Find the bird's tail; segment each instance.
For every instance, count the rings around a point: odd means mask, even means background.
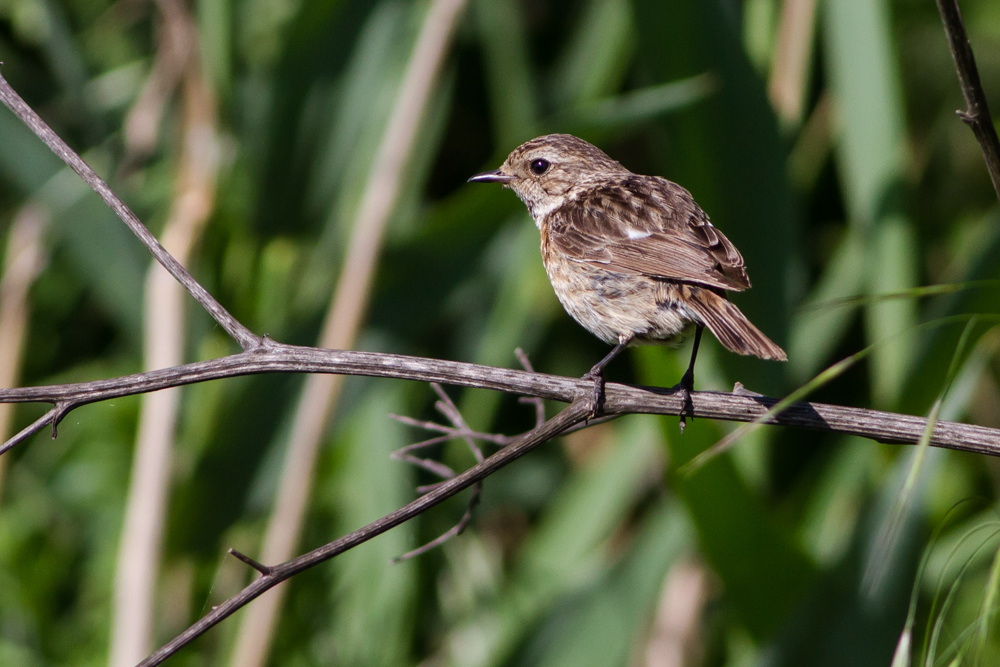
[[[724,346],[731,351],[743,355],[753,355],[763,359],[782,361],[787,361],[786,353],[751,323],[736,306],[727,299],[706,288],[690,286],[690,298],[684,302],[698,316],[701,321]]]

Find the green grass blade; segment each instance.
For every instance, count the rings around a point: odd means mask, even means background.
[[[911,666],[913,628],[915,624],[921,582],[928,565],[932,551],[940,538],[951,514],[955,513],[962,503],[958,503],[950,508],[946,515],[936,527],[922,555],[913,584],[904,629],[900,636],[892,662],[890,667],[907,667]]]
[[[912,224],[902,213],[897,192],[907,169],[908,147],[905,131],[905,102],[897,75],[896,60],[892,46],[892,31],[887,0],[830,0],[824,4],[827,71],[838,117],[837,150],[840,176],[843,182],[850,226],[865,238],[865,292],[897,291],[915,285],[917,278],[917,240]],[[915,355],[905,337],[896,345],[879,347],[872,357],[871,386],[877,406],[893,406],[902,391],[906,372]],[[869,343],[909,330],[918,320],[912,302],[875,303],[866,309],[865,327]]]
[[[818,372],[840,342],[857,314],[851,308],[818,310],[800,309],[791,319],[788,350],[790,374],[795,382],[802,383]],[[846,298],[862,290],[867,256],[861,234],[850,229],[828,262],[809,299],[809,303],[824,303]]]
[[[977,659],[981,660],[986,651],[986,647],[992,629],[996,628],[996,621],[1000,604],[1000,548],[998,548],[992,564],[987,582],[985,595],[983,599],[978,618],[976,652]]]
[[[692,105],[715,93],[719,87],[719,81],[710,72],[679,80],[638,89],[612,97],[596,100],[582,105],[571,111],[563,122],[586,129],[593,127],[613,127],[633,125]]]
[[[531,64],[524,30],[521,6],[513,0],[477,0],[472,7],[475,17],[483,50],[485,70],[497,148],[503,154],[537,133],[539,114],[539,94]]]
[[[956,283],[937,284],[910,288],[895,292],[850,296],[830,300],[807,303],[800,308],[801,312],[847,307],[865,306],[891,300],[908,299],[916,299],[977,289],[996,288],[1000,287],[1000,280],[990,279],[972,280]]]
[[[864,585],[872,598],[884,581],[886,569],[891,561],[886,555],[894,552],[905,515],[913,500],[913,496],[918,478],[929,447],[930,440],[946,397],[958,372],[973,330],[977,322],[977,316],[972,316],[965,327],[954,352],[945,383],[933,405],[927,419],[927,423],[913,453],[909,469],[901,491],[888,520],[881,527],[873,553],[879,554],[870,559],[864,577]]]
[[[936,661],[937,646],[943,630],[944,622],[957,594],[961,582],[978,552],[985,548],[991,539],[1000,534],[1000,530],[996,530],[978,546],[976,550],[967,558],[954,582],[953,582],[937,616],[934,620],[934,624],[929,643],[925,663],[925,667],[932,667]]]

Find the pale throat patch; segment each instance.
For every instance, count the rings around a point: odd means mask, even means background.
[[[525,202],[528,207],[536,225],[539,229],[541,226],[541,220],[561,205],[566,203],[558,198],[550,197],[547,202],[539,202],[536,204]]]

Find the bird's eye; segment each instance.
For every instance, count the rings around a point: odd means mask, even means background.
[[[530,165],[530,170],[536,175],[541,175],[545,173],[549,168],[550,164],[547,160],[541,159],[537,159],[532,161]]]

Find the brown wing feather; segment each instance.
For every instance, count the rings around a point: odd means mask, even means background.
[[[700,284],[718,288],[738,291],[751,287],[741,255],[727,238],[710,224],[707,216],[684,188],[662,178],[632,175],[620,181],[590,190],[586,194],[554,211],[548,216],[550,240],[558,250],[572,259],[605,266],[613,270]]]

